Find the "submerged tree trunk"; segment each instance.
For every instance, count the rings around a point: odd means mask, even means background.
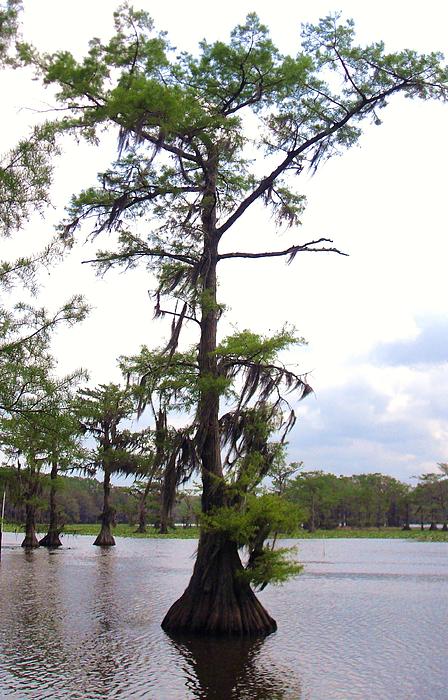
[[[36,534],[35,517],[35,506],[27,502],[26,507],[25,532],[25,537],[21,545],[22,547],[31,548],[37,548],[39,544]]]
[[[248,583],[240,576],[243,569],[236,544],[221,533],[201,532],[196,561],[192,577],[186,591],[172,606],[162,622],[162,628],[171,634],[184,632],[207,635],[264,636],[276,630],[276,624],[260,603]],[[214,508],[226,505],[225,489],[223,478],[219,421],[219,391],[214,382],[218,378],[216,354],[218,309],[216,272],[218,256],[218,237],[216,233],[215,203],[216,199],[216,156],[211,152],[207,170],[206,187],[204,192],[202,220],[204,233],[203,261],[201,270],[203,295],[200,339],[198,357],[200,379],[202,383],[198,409],[197,445],[201,461],[202,481],[202,510],[205,514]]]
[[[53,462],[50,476],[51,480],[50,493],[50,509],[49,528],[47,533],[39,542],[39,546],[54,547],[58,547],[63,546],[59,536],[61,530],[58,526],[57,505],[55,480],[57,479],[58,471],[58,466],[56,462]]]
[[[106,467],[104,471],[103,492],[103,511],[101,515],[101,529],[99,534],[93,544],[99,546],[115,546],[115,540],[111,531],[114,519],[114,511],[110,504],[110,494],[111,490],[110,481],[110,472]]]
[[[192,577],[186,590],[182,596],[169,610],[162,623],[162,628],[169,633],[184,632],[208,635],[264,636],[276,630],[276,624],[261,604],[248,584],[241,575],[243,570],[236,544],[215,533],[202,533],[199,542],[197,558]]]

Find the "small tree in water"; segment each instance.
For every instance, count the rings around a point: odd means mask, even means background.
[[[48,454],[47,461],[50,468],[49,489],[49,516],[48,531],[40,541],[38,545],[52,548],[62,546],[60,534],[64,527],[64,523],[61,518],[57,502],[57,496],[61,483],[59,476],[60,472],[81,468],[87,453],[81,444],[81,433],[79,423],[71,412],[72,394],[72,386],[63,386],[54,399],[51,412],[47,413],[41,429],[48,441]],[[74,375],[71,382],[79,381],[82,377]]]
[[[147,434],[144,430],[137,432],[132,432],[124,426],[134,415],[136,407],[133,397],[128,389],[123,389],[114,384],[100,385],[94,389],[85,389],[80,391],[74,405],[75,414],[84,433],[90,435],[96,441],[96,448],[92,450],[84,468],[93,473],[99,468],[103,473],[103,509],[101,515],[101,530],[93,544],[100,546],[114,546],[115,542],[112,532],[114,521],[114,511],[111,501],[111,476],[115,473],[133,474],[142,470],[146,459],[143,455],[147,448]]]
[[[232,31],[229,43],[201,41],[198,54],[173,55],[164,34],[155,35],[150,17],[125,5],[115,14],[116,34],[107,44],[93,38],[87,58],[80,63],[66,50],[51,56],[38,56],[28,47],[22,47],[22,58],[36,63],[46,83],[59,85],[59,101],[68,110],[61,126],[95,142],[102,129],[116,126],[119,137],[119,160],[100,176],[98,184],[75,197],[61,234],[68,240],[84,220],[96,220],[95,234],[107,230],[118,232],[118,247],[112,251],[100,251],[94,262],[105,270],[116,265],[131,267],[143,260],[158,276],[156,311],[173,316],[172,334],[166,350],[168,357],[176,348],[183,324],[191,322],[199,326],[197,357],[198,375],[194,438],[202,476],[202,509],[205,516],[228,504],[221,453],[223,430],[219,408],[231,380],[243,374],[243,399],[233,417],[237,423],[252,401],[270,401],[282,387],[295,390],[300,398],[310,391],[306,380],[256,354],[227,350],[228,362],[220,362],[217,331],[223,308],[217,301],[217,267],[231,260],[284,257],[289,261],[302,252],[336,251],[331,241],[322,238],[271,251],[225,251],[222,247],[226,234],[257,201],[272,211],[278,223],[298,225],[305,199],[294,189],[298,176],[355,143],[361,133],[359,125],[364,118],[379,124],[378,112],[396,92],[411,97],[446,99],[447,75],[439,54],[417,55],[413,50],[387,55],[381,42],[362,48],[355,44],[353,24],[331,16],[304,28],[302,46],[296,57],[281,55],[271,41],[267,29],[254,13]],[[264,636],[276,627],[240,574],[242,568],[237,545],[223,531],[203,530],[200,540],[194,573],[186,593],[169,611],[163,623],[165,630]],[[269,347],[269,340],[263,340],[262,349]],[[258,133],[252,126],[258,120]]]

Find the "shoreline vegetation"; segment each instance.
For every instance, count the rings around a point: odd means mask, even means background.
[[[448,532],[440,530],[429,530],[429,525],[423,531],[418,525],[409,530],[404,530],[398,527],[371,528],[358,528],[342,527],[329,530],[317,530],[312,532],[302,529],[285,535],[279,534],[278,539],[408,539],[425,542],[448,542]],[[199,528],[194,526],[185,528],[180,526],[170,529],[168,533],[162,535],[156,528],[148,526],[146,533],[136,533],[136,526],[127,524],[119,524],[114,529],[114,536],[120,538],[128,538],[189,539],[199,539]],[[96,537],[98,533],[98,523],[90,524],[71,524],[66,526],[61,534],[62,537],[79,535]],[[4,523],[2,532],[14,532],[18,534],[24,533],[24,527],[14,524]],[[43,524],[38,530],[45,531]]]

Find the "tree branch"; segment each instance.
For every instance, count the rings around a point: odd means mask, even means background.
[[[264,192],[270,188],[278,177],[283,174],[290,164],[300,155],[315,145],[332,135],[348,123],[350,119],[359,113],[364,109],[373,105],[409,85],[409,81],[404,78],[402,82],[380,93],[369,98],[365,97],[357,102],[353,108],[339,121],[319,132],[296,148],[290,151],[280,164],[267,176],[263,178],[255,189],[241,203],[234,212],[216,231],[218,241],[222,236],[243,214],[250,206],[255,201],[264,194]]]
[[[358,87],[354,81],[349,71],[347,66],[340,53],[334,44],[333,48],[338,59],[342,67],[347,80],[349,81],[353,88],[364,101],[365,99],[365,95]]]
[[[199,326],[201,325],[199,320],[197,318],[184,314],[183,316],[182,314],[177,312],[160,309],[159,309],[157,313],[157,316],[163,317],[165,315],[171,315],[175,317],[181,317],[181,315],[183,319],[196,322]]]
[[[173,145],[168,144],[164,141],[160,142],[160,139],[153,136],[145,130],[143,130],[137,134],[140,139],[144,139],[148,141],[158,148],[166,151],[186,160],[188,160],[200,165],[200,160],[197,156],[182,149]],[[116,122],[118,124],[120,123]]]
[[[282,251],[274,251],[255,253],[245,252],[224,253],[218,256],[218,260],[234,258],[261,258],[274,257],[289,256],[289,263],[293,260],[296,254],[300,252],[333,252],[345,256],[349,255],[333,247],[313,247],[325,242],[333,243],[332,239],[325,238],[321,238],[314,241],[311,241],[301,245],[294,245]]]
[[[149,249],[142,250],[138,250],[127,253],[118,254],[114,254],[107,257],[87,260],[82,261],[82,264],[97,264],[104,263],[123,262],[135,257],[150,257],[169,258],[193,266],[195,266],[199,261],[189,256],[179,254],[169,253],[165,251],[160,251]]]

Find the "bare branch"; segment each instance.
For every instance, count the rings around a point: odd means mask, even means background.
[[[156,315],[162,317],[166,315],[171,315],[176,317],[180,317],[181,315],[180,313],[172,311],[165,310],[159,308]],[[200,326],[200,321],[196,318],[195,317],[184,314],[183,313],[182,318],[186,320],[195,322],[196,323]]]
[[[322,243],[326,242],[333,243],[332,239],[325,238],[321,238],[314,241],[311,241],[301,245],[294,245],[282,251],[274,251],[255,253],[245,252],[224,253],[218,256],[218,260],[233,258],[263,258],[274,257],[289,256],[288,264],[290,263],[299,252],[333,252],[345,256],[349,255],[333,247],[315,247]]]

